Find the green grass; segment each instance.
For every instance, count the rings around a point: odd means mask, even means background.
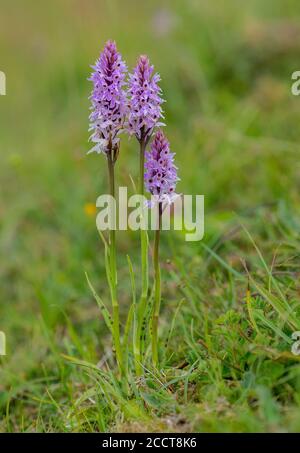
[[[213,6],[211,2],[190,0],[148,1],[61,1],[43,2],[1,1],[0,27],[2,36],[0,44],[1,68],[7,76],[7,96],[0,98],[1,257],[0,268],[0,328],[7,336],[7,356],[0,359],[0,431],[197,431],[201,432],[300,431],[300,358],[291,354],[291,333],[300,329],[299,145],[300,121],[300,98],[290,95],[291,73],[299,69],[300,5],[296,0],[249,1],[241,8],[240,2],[228,0]],[[95,216],[86,214],[85,206],[106,190],[106,165],[100,156],[85,156],[88,149],[89,67],[108,38],[114,38],[131,68],[139,53],[147,53],[162,76],[168,134],[179,165],[181,193],[205,194],[205,236],[202,242],[187,243],[179,232],[162,233],[162,308],[160,327],[162,369],[158,374],[147,368],[144,378],[129,377],[130,396],[126,398],[115,375],[110,336],[85,278],[85,271],[104,302],[110,301],[105,276],[104,249],[95,226]],[[132,232],[118,234],[118,264],[121,317],[124,324],[131,301],[131,283],[126,254],[130,254],[134,271],[139,274],[139,234]],[[132,186],[128,173],[137,179],[138,157],[136,142],[124,139],[118,165],[118,184]],[[169,25],[160,30],[160,20],[167,20]]]

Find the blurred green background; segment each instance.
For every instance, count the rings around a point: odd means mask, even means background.
[[[95,214],[91,206],[106,187],[106,168],[104,158],[97,155],[85,156],[88,149],[88,121],[90,84],[87,80],[90,69],[107,39],[114,39],[131,70],[138,55],[146,52],[162,78],[161,84],[165,99],[166,131],[176,156],[180,177],[179,192],[205,194],[206,224],[206,241],[214,240],[225,232],[235,215],[244,216],[246,227],[259,223],[259,243],[269,250],[276,248],[278,237],[268,246],[267,225],[276,224],[278,214],[294,225],[299,211],[300,186],[299,169],[300,98],[291,94],[291,74],[300,68],[300,5],[298,0],[252,0],[246,1],[162,0],[54,0],[50,2],[0,0],[0,69],[6,73],[8,95],[0,97],[0,218],[1,222],[0,241],[1,252],[0,273],[0,327],[7,335],[7,355],[0,364],[0,406],[3,410],[2,430],[36,429],[39,411],[33,401],[44,388],[39,379],[47,378],[55,363],[56,344],[64,345],[70,340],[65,317],[72,320],[86,351],[99,355],[106,335],[103,322],[85,282],[84,271],[89,271],[102,294],[107,292],[104,274],[103,249],[95,228]],[[137,267],[138,237],[132,233],[119,235],[121,301],[125,308],[129,300],[128,275],[124,255],[130,251]],[[118,184],[131,186],[129,173],[136,178],[138,169],[138,154],[136,142],[124,137],[118,165]],[[202,259],[201,245],[185,243],[181,237],[177,244],[188,273],[193,273]],[[228,258],[234,264],[244,246],[238,242]],[[172,254],[164,237],[163,257],[166,261]],[[170,283],[170,294],[177,294]]]

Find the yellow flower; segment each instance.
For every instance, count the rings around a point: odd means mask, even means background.
[[[84,206],[84,210],[86,215],[89,216],[94,216],[96,213],[96,207],[94,203],[86,203]]]

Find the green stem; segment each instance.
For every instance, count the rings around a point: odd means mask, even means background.
[[[134,352],[136,367],[136,372],[139,377],[142,373],[142,357],[145,333],[145,312],[147,303],[148,291],[148,245],[147,232],[141,228],[140,232],[141,246],[141,264],[142,286],[141,296],[137,316],[137,332],[135,336]],[[146,138],[142,137],[140,141],[140,163],[139,186],[139,194],[144,196],[144,166],[145,158]]]
[[[158,366],[158,323],[160,307],[161,299],[161,280],[159,260],[159,251],[160,235],[161,227],[162,209],[162,205],[163,204],[159,203],[159,214],[158,227],[155,233],[154,248],[153,258],[154,272],[155,281],[154,302],[152,318],[152,358],[153,366],[157,368]]]
[[[109,232],[109,254],[110,264],[111,286],[110,284],[111,291],[112,307],[113,311],[112,315],[113,321],[113,338],[116,354],[117,361],[120,372],[122,373],[124,369],[123,365],[120,335],[119,310],[119,306],[117,298],[117,279],[116,256],[116,236],[115,225],[116,219],[114,210],[112,214],[113,218],[113,228]],[[111,153],[108,153],[107,156],[108,167],[109,181],[110,195],[115,197],[115,185],[114,168],[114,164]]]

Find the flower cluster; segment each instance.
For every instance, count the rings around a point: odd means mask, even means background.
[[[159,259],[159,241],[165,204],[171,204],[178,195],[175,190],[178,179],[177,168],[174,163],[174,154],[170,150],[169,143],[160,128],[154,133],[155,129],[163,126],[162,93],[158,84],[160,77],[158,73],[154,73],[154,67],[150,65],[148,57],[143,55],[139,57],[137,65],[126,82],[127,67],[113,41],[108,41],[93,68],[90,80],[94,86],[90,97],[91,103],[91,112],[89,118],[89,129],[92,133],[90,140],[94,143],[90,152],[104,153],[107,157],[109,186],[111,198],[115,195],[115,164],[120,148],[120,132],[125,130],[139,141],[140,155],[140,173],[139,177],[140,194],[144,194],[144,184],[151,195],[151,201],[145,203],[149,207],[156,205],[158,209],[158,227],[155,234],[153,259],[155,284],[153,306],[151,316],[151,328],[152,360],[154,368],[158,370],[158,320],[161,297],[161,285]],[[114,228],[110,228],[107,242],[103,237],[108,255],[105,263],[112,301],[112,314],[111,319],[106,307],[103,312],[105,321],[112,333],[117,363],[121,377],[126,379],[128,368],[127,354],[123,354],[120,332],[116,255],[116,236]],[[141,229],[141,310],[133,331],[134,345],[133,350],[137,375],[143,376],[143,351],[149,346],[143,321],[147,318],[149,285],[148,279],[148,244],[146,232]],[[89,215],[93,210],[90,206],[86,206],[86,211]],[[146,149],[153,135],[149,151]],[[115,214],[113,214],[113,223],[115,223]]]
[[[137,138],[139,140],[145,137],[150,137],[155,126],[162,126],[165,125],[159,121],[163,116],[161,105],[164,102],[161,96],[161,90],[158,84],[160,77],[158,73],[153,74],[154,67],[150,64],[147,56],[141,55],[139,59],[134,71],[129,77],[129,92],[130,98],[129,107],[128,122],[127,127],[130,134],[134,134]]]
[[[90,139],[95,145],[89,152],[107,152],[118,149],[119,140],[118,135],[124,125],[125,118],[127,111],[127,104],[126,93],[124,89],[125,81],[125,76],[127,69],[125,64],[117,50],[115,42],[108,41],[105,46],[103,51],[93,67],[93,72],[89,80],[93,82],[93,90],[90,97],[92,104],[90,118],[90,126],[89,130],[93,132]]]
[[[177,175],[177,168],[174,164],[174,155],[176,154],[170,151],[169,143],[161,130],[157,131],[151,144],[150,151],[146,153],[145,174],[145,182],[146,188],[150,193],[156,197],[157,201],[170,203],[174,199],[176,184],[179,179]]]

